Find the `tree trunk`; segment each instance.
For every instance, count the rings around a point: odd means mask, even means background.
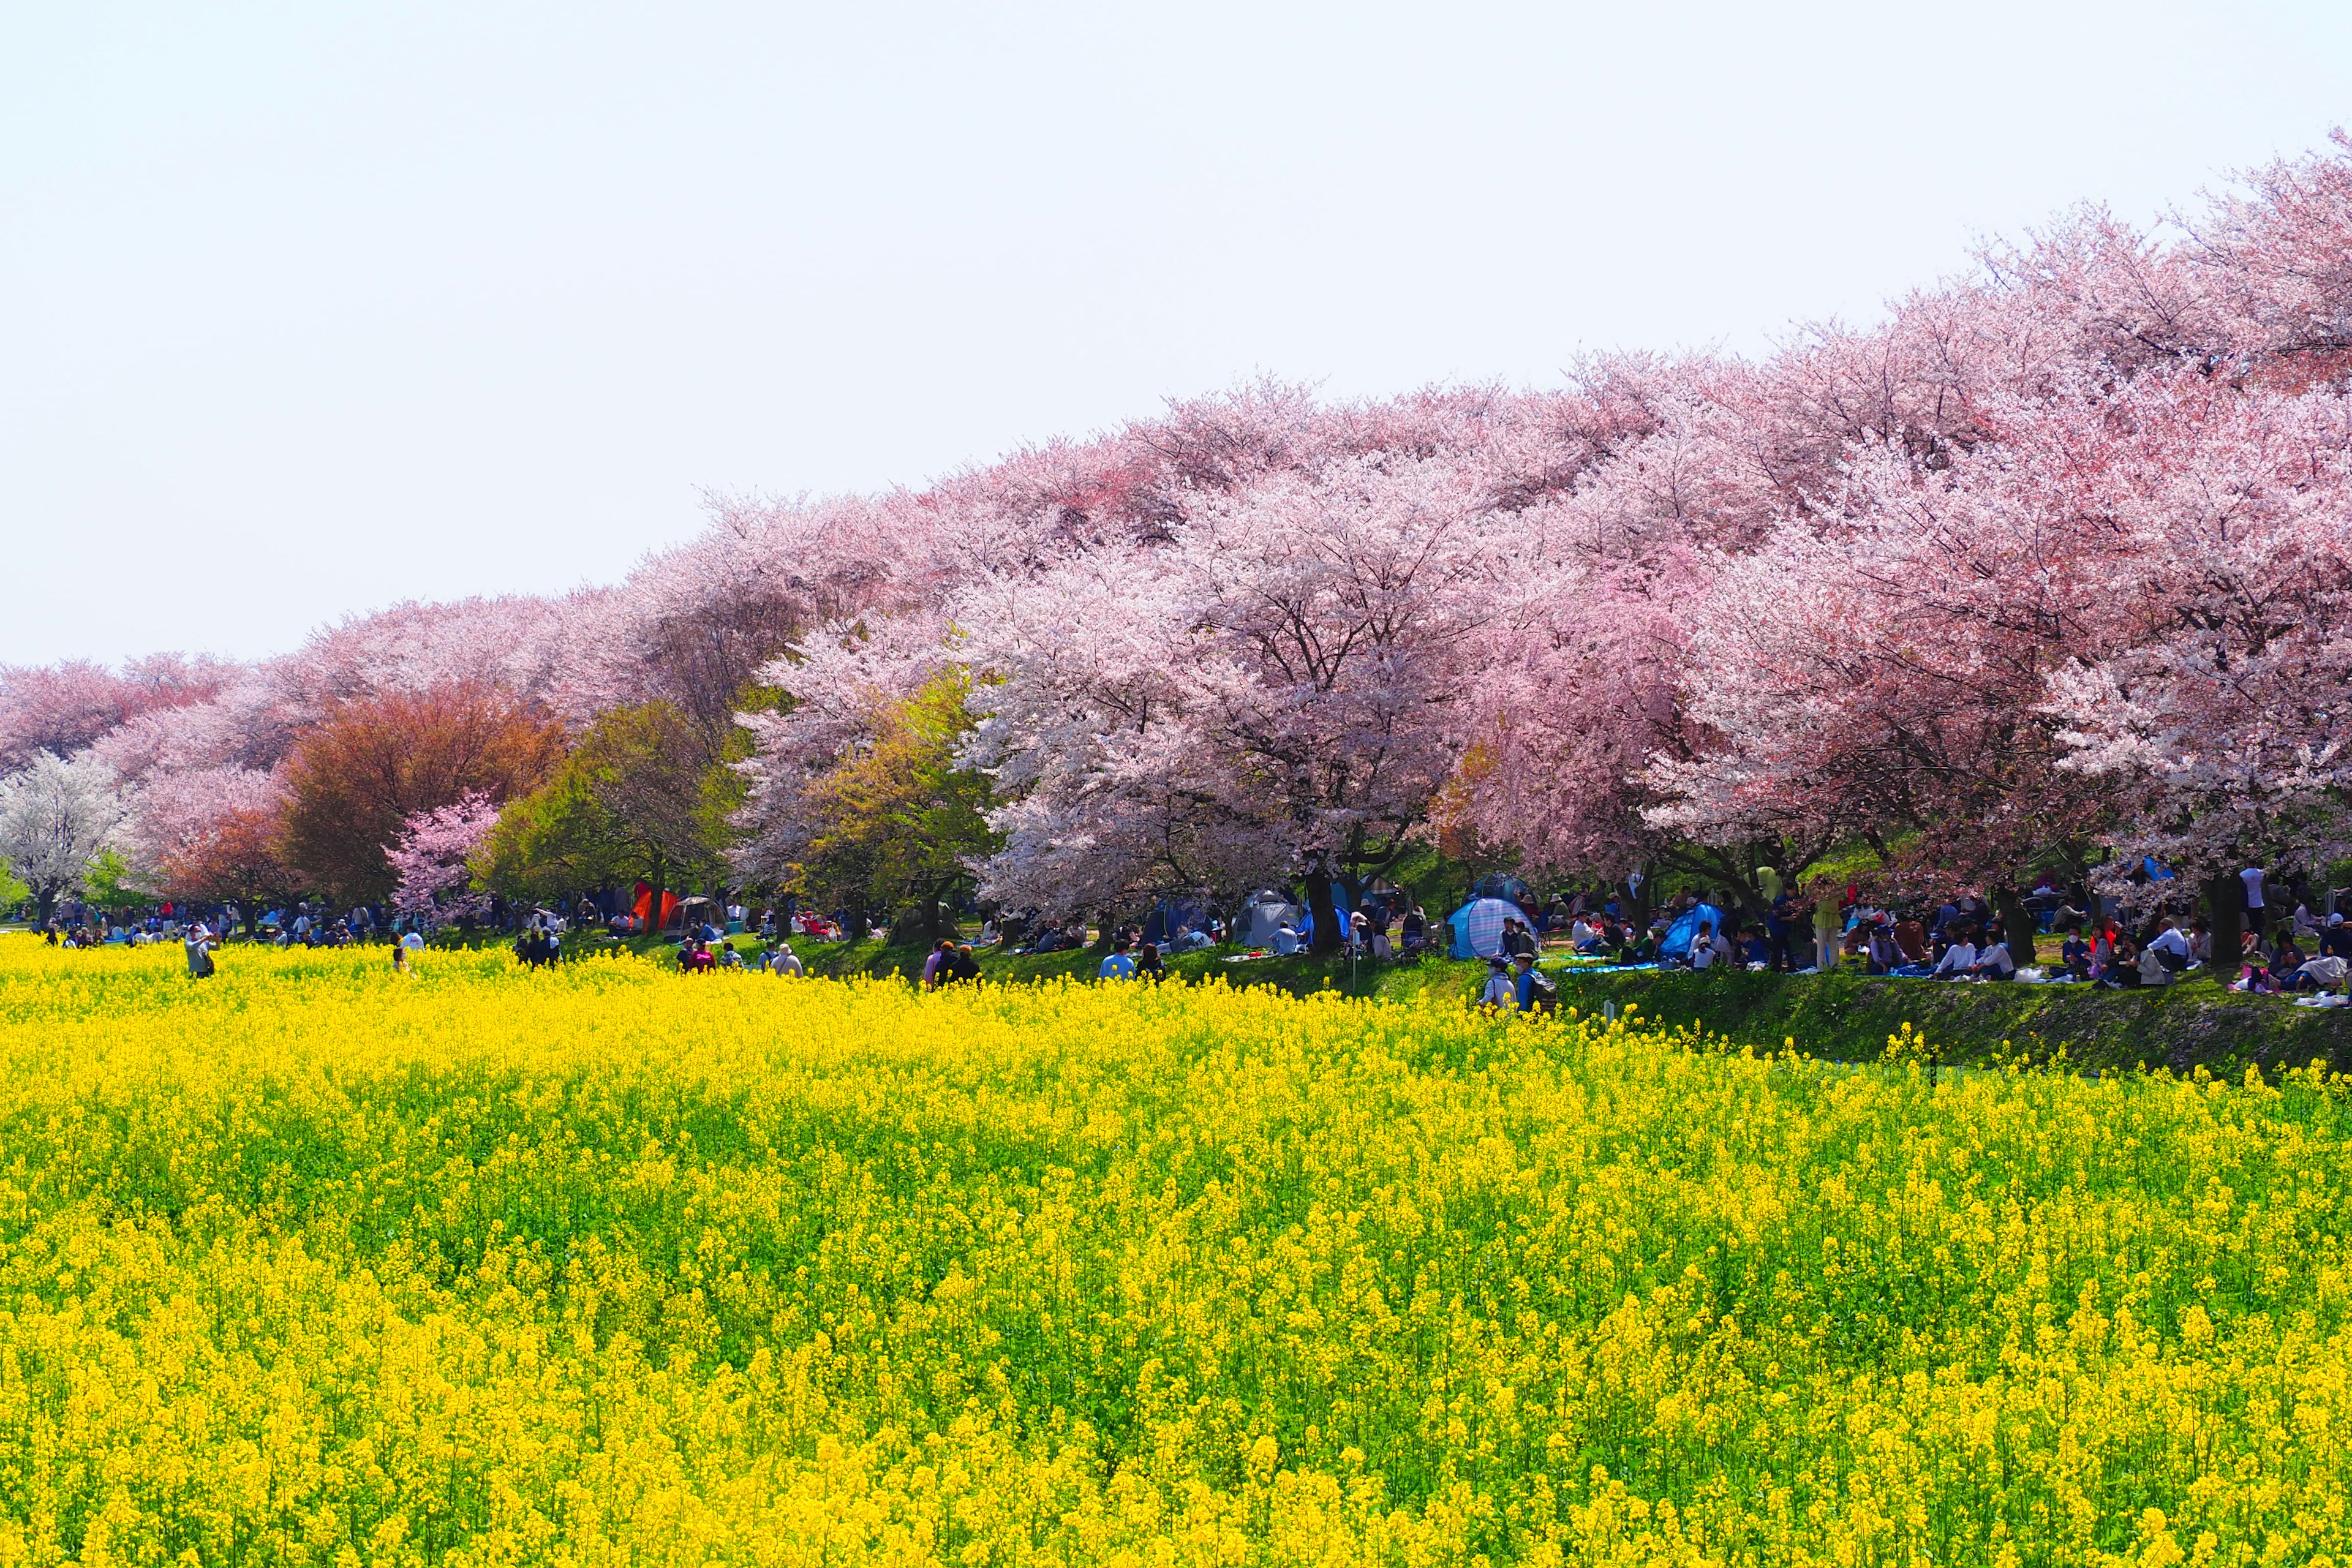
[[[37,892],[37,929],[46,930],[54,915],[58,897],[58,889],[47,889]]]
[[[649,890],[646,934],[657,938],[662,929],[662,901],[665,891],[666,866],[657,858],[648,879]]]
[[[1341,944],[1338,915],[1333,896],[1333,882],[1328,872],[1318,868],[1308,871],[1305,879],[1309,908],[1315,928],[1312,950],[1316,954],[1327,954],[1338,951]]]
[[[2012,963],[2020,968],[2038,963],[2035,950],[2036,922],[2022,902],[2014,886],[2000,886],[1991,889],[1991,901],[2004,929],[2004,935]]]
[[[1112,949],[1117,929],[1116,916],[1112,911],[1105,910],[1095,916],[1096,938],[1090,951],[1105,953],[1108,953]]]
[[[2238,877],[2225,869],[2207,880],[2202,889],[2210,922],[2210,950],[2207,963],[2208,973],[2224,984],[2234,984],[2240,974],[2245,921],[2244,887]]]

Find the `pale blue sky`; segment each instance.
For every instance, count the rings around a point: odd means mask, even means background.
[[[1451,379],[1548,385],[1580,350],[1713,344],[1751,351],[1802,319],[1872,316],[1882,298],[1964,267],[1972,236],[2016,233],[2086,197],[2145,222],[2243,164],[2316,146],[2352,110],[2352,5],[2335,4],[1846,5],[1084,4],[999,6],[370,3],[174,5],[0,2],[0,662],[203,647],[246,657],[291,647],[312,625],[395,600],[605,581],[699,526],[698,489],[787,492],[912,484],[1028,441],[1092,430],[1265,373],[1358,395]]]

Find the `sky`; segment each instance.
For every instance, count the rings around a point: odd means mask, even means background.
[[[2352,5],[2329,3],[1861,5],[1377,4],[1013,5],[383,2],[183,5],[0,2],[0,664],[200,649],[248,658],[295,647],[312,627],[391,603],[609,582],[701,527],[706,496],[910,488],[1034,442],[1106,428],[1265,375],[1358,398],[1445,381],[1554,386],[1580,354],[1621,348],[1761,351],[1813,320],[1869,321],[1887,298],[1966,269],[1978,240],[2019,236],[2086,199],[2147,224],[2251,164],[2314,149],[2352,114]]]

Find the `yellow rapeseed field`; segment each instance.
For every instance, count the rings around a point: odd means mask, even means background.
[[[412,979],[369,953],[223,952],[217,977],[190,981],[176,949],[64,952],[0,939],[0,1563],[2352,1563],[2347,1086],[2312,1073],[2281,1086],[1870,1067],[1710,1052],[1647,1027],[1226,990],[1061,985],[919,995],[901,984],[677,975],[630,959],[528,973],[500,954],[425,954]]]

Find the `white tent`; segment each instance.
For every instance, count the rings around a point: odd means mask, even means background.
[[[1297,931],[1302,917],[1302,910],[1280,893],[1270,889],[1264,889],[1251,896],[1244,906],[1237,921],[1239,942],[1245,947],[1272,947],[1276,930],[1286,923]]]

